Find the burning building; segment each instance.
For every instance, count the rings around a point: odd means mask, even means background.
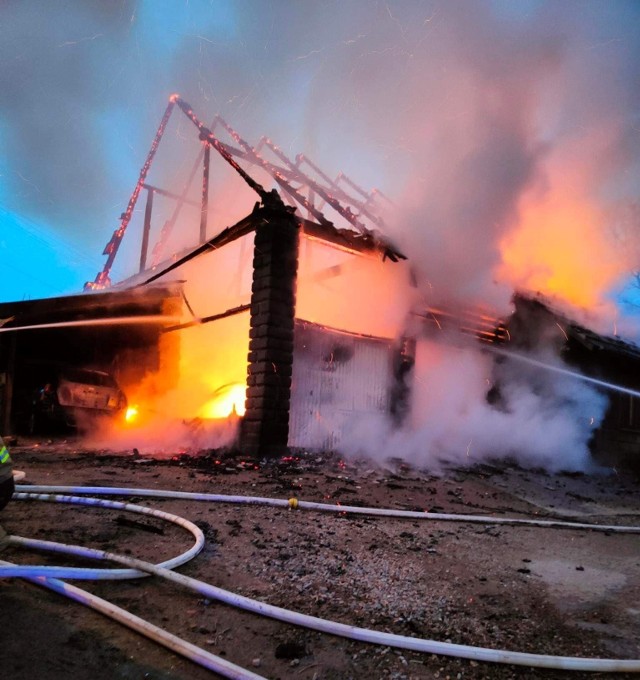
[[[568,368],[579,373],[598,387],[607,396],[608,404],[603,420],[594,431],[591,449],[597,459],[603,463],[637,466],[640,441],[640,348],[616,337],[609,337],[598,334],[573,320],[551,306],[548,301],[531,296],[515,295],[514,300],[514,312],[505,328],[509,338],[509,345],[514,351],[530,353],[540,346],[553,347]]]
[[[5,429],[21,425],[26,393],[34,388],[23,366],[35,362],[45,345],[50,361],[72,360],[112,371],[126,388],[131,403],[144,402],[140,410],[182,419],[242,416],[241,441],[244,448],[263,454],[293,446],[323,448],[339,445],[341,429],[355,412],[387,411],[396,331],[406,310],[392,290],[407,286],[408,273],[403,256],[372,227],[382,223],[373,204],[382,194],[368,194],[343,175],[332,181],[308,159],[300,156],[291,162],[269,139],[260,142],[278,161],[267,161],[220,118],[214,122],[228,131],[237,146],[222,143],[176,95],[170,101],[121,222],[105,250],[107,262],[84,296],[4,305],[3,357]],[[203,148],[196,164],[203,167],[199,244],[165,261],[147,265],[154,196],[173,200],[172,217],[164,223],[159,240],[166,239],[190,200],[146,183],[147,175],[174,106],[178,106],[197,127]],[[259,198],[251,214],[207,239],[208,183],[211,148],[220,154]],[[138,275],[111,287],[110,271],[142,190],[147,193]],[[272,178],[289,204],[274,190],[267,190],[241,167],[238,160]],[[329,205],[347,225],[341,229],[326,218],[319,205]],[[308,217],[299,217],[293,204],[304,209]],[[307,165],[320,179],[314,179],[303,169]],[[388,270],[405,266],[402,275]],[[345,188],[361,195],[355,199]]]
[[[415,342],[432,330],[452,329],[485,345],[530,350],[542,328],[559,328],[577,369],[601,375],[603,381],[630,383],[623,367],[640,356],[632,346],[606,340],[555,316],[542,304],[540,314],[525,314],[522,298],[509,322],[501,322],[486,309],[457,313],[425,306],[416,295],[409,260],[387,239],[383,213],[391,204],[380,191],[367,192],[341,173],[334,181],[304,155],[291,159],[268,138],[253,147],[219,116],[206,128],[187,103],[175,94],[170,100],[120,224],[105,249],[106,263],[82,296],[1,305],[3,398],[4,430],[20,426],[26,395],[34,386],[27,366],[37,364],[45,346],[50,359],[89,365],[114,373],[143,418],[151,423],[225,421],[239,422],[240,445],[247,451],[262,455],[278,454],[290,448],[339,449],[355,422],[369,418],[386,420],[394,428],[404,421],[410,404],[414,366],[429,362]],[[185,179],[185,190],[176,194],[146,181],[172,113],[176,106],[197,129],[198,157]],[[210,237],[212,210],[209,187],[212,149],[257,200],[252,211]],[[634,396],[627,407],[617,397],[594,441],[604,451],[623,439],[632,456],[640,441]],[[112,286],[111,271],[142,192],[146,192],[138,273]],[[189,210],[198,225],[198,244],[161,259],[175,231],[184,230]],[[149,251],[160,200],[165,201],[163,224],[151,257]],[[484,386],[483,401],[499,410],[498,387]],[[188,192],[199,169],[203,168],[199,200]],[[223,142],[216,130],[228,135],[230,142]],[[632,414],[622,423],[622,412]]]

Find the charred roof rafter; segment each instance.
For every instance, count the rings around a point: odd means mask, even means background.
[[[125,211],[121,216],[120,226],[113,233],[103,252],[107,257],[104,267],[96,276],[95,280],[85,284],[84,290],[97,290],[111,286],[110,272],[142,189],[155,193],[161,193],[175,199],[177,203],[173,213],[162,229],[159,242],[154,251],[165,242],[168,235],[176,222],[183,205],[187,203],[187,193],[200,164],[207,156],[204,149],[198,156],[185,187],[180,195],[147,185],[146,179],[173,110],[176,105],[196,127],[205,148],[214,148],[218,153],[242,178],[248,186],[256,192],[265,208],[280,208],[285,206],[276,189],[269,191],[253,178],[235,159],[243,160],[266,171],[282,190],[291,206],[300,205],[327,231],[328,240],[345,239],[341,235],[350,230],[337,229],[315,204],[315,196],[319,197],[349,223],[355,230],[352,241],[364,245],[366,250],[378,250],[394,261],[407,258],[369,229],[361,221],[363,215],[378,227],[384,227],[384,222],[369,207],[377,195],[384,195],[375,189],[369,195],[340,172],[333,183],[317,166],[300,154],[293,163],[271,140],[263,137],[255,149],[218,115],[209,129],[198,118],[190,105],[175,93],[170,98]],[[221,125],[241,148],[237,149],[221,141],[213,132],[217,123]],[[342,179],[368,199],[364,203],[345,192],[337,183]],[[286,167],[282,167],[263,158],[259,152],[265,143]],[[304,161],[325,182],[326,186],[312,178],[299,167]],[[206,205],[207,187],[203,185],[203,216],[200,226],[201,237],[206,219]],[[306,186],[309,190],[309,199],[301,193],[301,188]],[[355,207],[360,213],[354,212],[351,206]],[[301,185],[298,189],[292,183]]]

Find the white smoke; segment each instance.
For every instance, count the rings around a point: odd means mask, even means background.
[[[477,463],[508,459],[528,468],[542,468],[552,471],[588,470],[594,467],[589,448],[589,441],[602,420],[608,402],[605,396],[576,377],[560,376],[553,372],[529,367],[511,359],[502,358],[496,363],[494,355],[470,344],[445,343],[423,340],[418,343],[409,418],[399,430],[383,417],[365,417],[347,434],[343,448],[348,453],[383,460],[396,456],[435,473],[452,466],[471,466]],[[556,357],[548,355],[541,358],[554,367],[562,364]]]
[[[100,252],[116,227],[169,95],[179,91],[206,122],[220,112],[253,144],[266,133],[291,156],[304,151],[332,176],[341,169],[366,188],[376,185],[399,199],[391,234],[411,257],[425,304],[489,302],[505,313],[514,285],[546,286],[554,269],[538,255],[537,246],[551,244],[574,263],[568,279],[583,289],[597,279],[599,288],[591,293],[597,307],[638,263],[638,215],[611,234],[607,216],[637,196],[640,150],[638,111],[640,107],[640,15],[637,1],[605,3],[595,0],[435,0],[424,2],[369,1],[308,3],[210,2],[167,3],[160,10],[152,0],[111,3],[70,0],[63,10],[47,0],[5,3],[0,30],[0,61],[3,65],[0,132],[6,159],[0,167],[0,198],[8,209],[47,222],[93,252]],[[489,405],[485,398],[492,376],[492,360],[477,351],[431,346],[420,354],[414,385],[415,407],[405,431],[386,432],[387,452],[425,463],[507,455],[555,469],[583,465],[591,420],[602,417],[602,398],[589,387],[572,388],[555,375],[542,385],[523,366],[500,370],[504,409]],[[182,178],[171,154],[152,181],[178,192]],[[516,243],[528,258],[517,275],[504,269],[504,247]],[[140,234],[130,232],[124,241],[133,267]],[[243,211],[220,209],[219,226],[251,210]],[[173,142],[182,142],[187,125],[168,131]],[[598,326],[614,329],[610,304]],[[552,216],[563,216],[542,226],[536,205]]]
[[[364,187],[378,186],[405,207],[394,233],[412,253],[434,295],[442,299],[454,294],[506,304],[509,287],[493,284],[500,259],[499,244],[517,222],[523,192],[580,188],[579,195],[603,209],[636,196],[640,142],[638,134],[640,16],[635,1],[604,4],[595,0],[537,0],[369,1],[305,3],[211,2],[165,3],[161,9],[151,0],[125,0],[117,3],[71,0],[61,8],[45,0],[4,3],[0,25],[1,74],[0,131],[4,154],[0,170],[0,202],[74,240],[79,246],[99,255],[118,223],[170,93],[179,91],[207,123],[219,112],[252,143],[267,134],[291,156],[305,152],[333,177],[341,169]],[[180,164],[171,153],[154,165],[154,183],[180,192]],[[187,122],[169,131],[163,143],[184,142],[192,131]],[[631,224],[618,238],[629,253],[637,239]],[[130,253],[138,249],[140,233],[131,231],[123,249]],[[228,170],[218,158],[212,176],[228,178]],[[567,173],[567,158],[582,170]],[[249,196],[244,214],[250,211],[254,197]]]

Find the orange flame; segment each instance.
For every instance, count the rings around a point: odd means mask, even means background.
[[[243,384],[236,383],[236,384],[225,385],[217,390],[213,398],[208,401],[201,409],[199,415],[200,417],[209,419],[226,418],[234,414],[239,416],[243,416],[245,412],[245,399],[246,389]]]
[[[604,302],[604,297],[620,277],[620,259],[604,227],[605,215],[578,191],[570,187],[563,191],[540,197],[528,196],[521,205],[520,225],[499,244],[503,262],[498,275],[518,289],[524,289],[559,298],[577,307],[592,308]]]
[[[125,413],[125,420],[127,423],[131,423],[138,419],[139,411],[139,407],[136,405],[130,405],[127,409]]]
[[[613,120],[588,131],[580,131],[554,148],[545,160],[544,168],[533,185],[520,201],[518,226],[499,245],[503,263],[497,275],[517,289],[538,292],[592,312],[603,312],[609,307],[608,296],[635,265],[638,253],[631,251],[630,242],[618,223],[603,192],[608,176],[607,159],[611,160],[611,150],[619,136],[618,124]]]

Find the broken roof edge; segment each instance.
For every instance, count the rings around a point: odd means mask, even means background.
[[[465,306],[441,304],[437,306],[427,305],[412,309],[412,315],[432,323],[438,331],[451,330],[474,336],[478,339],[493,344],[500,344],[506,348],[518,345],[521,339],[517,335],[513,337],[513,322],[522,323],[528,318],[527,325],[530,333],[535,325],[533,319],[535,314],[543,314],[551,324],[555,324],[566,340],[582,346],[589,351],[597,350],[626,356],[636,361],[640,361],[640,347],[631,341],[597,332],[571,318],[565,311],[541,294],[520,290],[516,290],[511,297],[512,312],[502,315],[493,314],[479,306]]]
[[[620,337],[603,334],[595,331],[569,317],[566,313],[555,307],[552,302],[540,293],[529,293],[522,291],[516,291],[512,298],[513,303],[516,310],[524,305],[537,309],[547,314],[557,322],[563,324],[562,330],[571,338],[589,350],[602,350],[620,354],[624,354],[636,360],[640,360],[640,346],[628,340],[624,340]]]
[[[362,333],[339,328],[320,323],[307,320],[296,316],[294,320],[295,324],[303,327],[304,328],[310,327],[335,334],[375,341],[385,344],[392,344],[397,341],[395,338]]]
[[[389,259],[393,262],[409,259],[387,240],[373,232],[362,233],[349,229],[340,229],[332,225],[320,224],[307,219],[297,217],[298,221],[304,234],[310,237],[322,240],[347,250],[363,253],[380,253],[383,260]]]
[[[235,224],[224,229],[206,242],[184,250],[182,255],[176,255],[170,260],[133,275],[113,285],[111,289],[145,286],[155,282],[163,276],[196,258],[226,245],[250,233],[264,223],[265,217],[263,211],[272,209],[257,202],[253,211]],[[347,229],[339,229],[332,225],[323,225],[295,215],[302,232],[307,236],[321,240],[347,250],[363,253],[379,253],[383,260],[389,259],[394,263],[408,258],[383,238],[371,232],[364,234]]]
[[[129,309],[134,308],[137,316],[146,316],[159,315],[162,302],[169,298],[176,298],[182,296],[182,283],[173,281],[159,283],[144,289],[138,286],[117,290],[113,289],[81,292],[77,294],[12,302],[0,303],[0,325],[8,328],[25,325],[32,325],[43,318],[70,321],[75,319],[92,320],[111,317],[121,312],[125,308]]]

